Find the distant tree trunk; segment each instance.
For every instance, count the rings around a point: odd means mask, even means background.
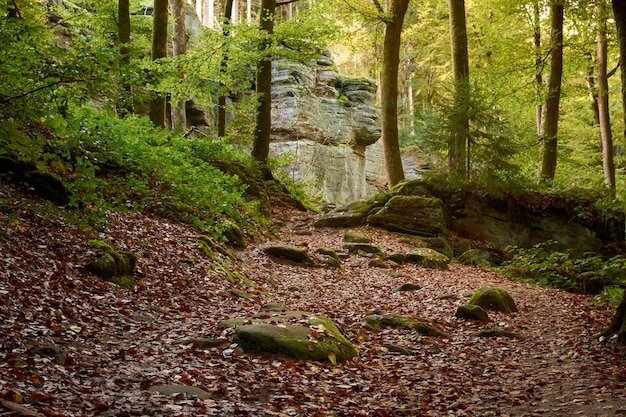
[[[557,142],[562,71],[563,61],[563,34],[564,4],[563,0],[553,0],[551,7],[551,29],[552,33],[551,40],[552,45],[551,50],[551,65],[548,86],[548,93],[546,103],[546,116],[544,132],[544,147],[541,177],[542,181],[547,182],[553,180],[556,172],[557,158]]]
[[[173,50],[173,55],[177,56],[186,54],[187,48],[187,36],[185,18],[185,0],[171,0],[171,8],[174,21]],[[171,129],[186,129],[186,101],[184,97],[175,97],[176,103],[172,103],[171,110]],[[183,78],[185,74],[180,74],[181,78]]]
[[[460,175],[465,175],[469,177],[469,103],[469,70],[468,47],[465,14],[465,0],[448,0],[453,71],[455,86],[455,110],[452,136],[449,148],[449,164],[452,171]]]
[[[609,108],[609,91],[607,71],[607,18],[605,12],[605,8],[601,0],[599,0],[596,7],[598,15],[597,48],[598,73],[598,99],[599,121],[600,132],[602,147],[603,167],[605,182],[613,191],[616,185],[615,181],[615,169],[613,147],[613,141],[611,127]]]
[[[621,67],[621,86],[623,110],[623,115],[624,119],[623,123],[622,146],[626,146],[626,0],[612,0],[612,5],[619,41],[619,46],[620,54],[619,52]]]
[[[385,32],[383,48],[383,59],[381,81],[382,131],[382,136],[386,170],[389,186],[393,186],[404,179],[404,174],[399,143],[398,120],[398,71],[400,60],[399,56],[401,41],[401,36],[404,19],[410,0],[391,0],[385,23]],[[378,8],[382,10],[380,4],[375,0]]]
[[[218,98],[218,137],[224,137],[226,134],[226,103],[228,94],[226,86],[220,82]],[[223,36],[227,39],[230,35],[229,28],[231,23],[233,0],[227,0],[225,4],[223,28]],[[227,48],[223,48],[222,55],[222,59],[220,71],[223,75],[227,72],[228,52]],[[227,41],[225,44],[228,45]]]
[[[263,56],[257,67],[256,90],[259,105],[256,116],[256,126],[253,146],[252,155],[261,165],[264,179],[271,179],[272,175],[268,165],[270,144],[271,124],[271,95],[272,87],[272,58],[268,55],[268,49],[271,48],[271,41],[270,37],[273,33],[274,27],[274,18],[276,7],[276,0],[262,0],[261,4],[260,19],[260,29],[264,32],[266,37],[260,46],[261,52]]]
[[[152,35],[152,60],[155,60],[167,57],[168,17],[168,0],[154,0],[153,22]],[[165,95],[161,93],[157,93],[156,97],[153,98],[150,103],[149,116],[154,125],[158,127],[165,127],[166,107],[166,99]]]
[[[542,119],[543,113],[543,106],[541,103],[541,91],[543,84],[543,59],[541,47],[542,46],[541,35],[541,23],[539,2],[535,1],[533,4],[533,33],[535,52],[535,75],[534,82],[536,98],[538,103],[536,107],[536,130],[539,137],[543,135],[542,129],[543,123]]]
[[[121,45],[120,48],[120,52],[124,64],[128,64],[130,61],[130,48],[129,48],[131,32],[130,9],[129,0],[118,0],[118,40]],[[125,95],[123,98],[124,103],[121,107],[122,112],[133,113],[131,89],[130,85],[127,80],[123,80],[123,90],[125,91]]]
[[[596,74],[597,72],[592,54],[588,55],[590,62],[587,69],[586,80],[589,92],[590,103],[595,125],[598,126],[600,125],[600,120],[598,104],[598,95],[597,88],[595,80],[597,76]]]

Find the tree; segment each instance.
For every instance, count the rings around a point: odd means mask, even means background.
[[[131,32],[130,9],[129,0],[118,0],[118,40],[121,45],[120,48],[120,52],[122,56],[124,64],[128,64],[130,60],[130,52],[129,45],[131,41]],[[126,104],[124,107],[125,111],[129,113],[133,112],[131,101],[132,103],[130,84],[124,80],[124,90],[126,93]]]
[[[616,183],[614,158],[609,106],[609,90],[607,70],[607,18],[604,0],[598,0],[596,10],[598,15],[597,26],[597,59],[598,105],[598,117],[602,149],[603,170],[606,184],[614,191]]]
[[[219,88],[217,109],[218,113],[218,137],[224,137],[226,134],[226,110],[227,88],[222,81]],[[230,28],[233,5],[233,0],[227,0],[225,6],[223,28],[223,36],[227,38],[230,34],[229,26]],[[221,73],[225,75],[227,71],[228,55],[228,49],[226,46],[222,52],[222,60],[220,70]]]
[[[449,146],[449,163],[451,170],[461,175],[469,171],[469,79],[469,69],[468,46],[465,15],[465,5],[464,0],[448,0],[453,71],[455,87],[455,102],[453,119],[454,121],[452,135]]]
[[[382,136],[386,170],[389,187],[393,186],[404,179],[404,174],[400,152],[398,126],[398,70],[400,62],[400,55],[401,37],[404,20],[410,0],[391,0],[386,13],[378,0],[373,0],[375,6],[382,15],[385,26],[385,32],[383,44],[383,55],[381,85],[382,131]]]
[[[546,104],[545,124],[544,133],[544,146],[541,176],[542,181],[550,181],[554,179],[556,170],[557,160],[557,142],[559,115],[562,76],[563,70],[563,36],[564,4],[563,0],[553,0],[551,6],[551,64],[548,85],[548,90]]]
[[[619,43],[621,70],[621,81],[622,101],[624,117],[623,135],[622,140],[626,142],[626,0],[612,0],[612,6],[618,35]]]
[[[185,17],[185,0],[171,0],[171,7],[172,15],[174,20],[173,31],[174,32],[172,41],[173,49],[173,56],[177,56],[186,54],[187,48],[187,37]],[[186,100],[182,97],[176,97],[171,107],[171,126],[173,130],[177,128],[184,129],[186,126]],[[183,78],[185,74],[181,74],[181,78]]]
[[[268,166],[271,130],[271,105],[272,59],[269,55],[269,50],[271,47],[271,36],[274,31],[274,19],[276,7],[276,0],[262,0],[261,4],[260,19],[260,28],[264,36],[260,46],[262,57],[257,66],[256,87],[256,92],[258,96],[258,108],[256,116],[256,124],[252,155],[261,165],[263,172],[263,177],[268,180],[272,178],[271,172]]]
[[[152,60],[156,60],[167,57],[168,15],[168,0],[154,0],[153,22],[152,33]],[[151,120],[156,127],[165,127],[166,107],[166,97],[161,93],[157,93],[150,102],[149,115]]]

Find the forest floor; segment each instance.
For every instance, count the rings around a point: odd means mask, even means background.
[[[270,242],[306,246],[313,252],[319,246],[340,250],[344,230],[313,229],[313,214],[278,209],[272,216],[281,233],[236,253],[233,267],[261,286],[252,300],[232,296],[232,285],[198,247],[197,233],[183,225],[161,219],[129,214],[109,214],[110,228],[98,238],[138,254],[138,287],[125,290],[89,274],[83,266],[96,255],[88,242],[92,237],[52,212],[48,214],[31,199],[22,198],[5,184],[0,189],[0,276],[0,416],[357,416],[613,416],[626,414],[626,351],[609,341],[601,342],[595,335],[605,327],[613,314],[612,307],[595,305],[591,297],[516,282],[479,269],[453,264],[448,272],[407,265],[394,269],[371,268],[368,258],[352,255],[344,260],[342,268],[294,266],[272,260],[261,249]],[[222,319],[253,315],[267,302],[277,302],[332,318],[359,349],[359,357],[337,365],[247,355],[230,343],[200,351],[184,340],[225,336],[215,328]],[[513,295],[520,312],[510,314],[490,312],[491,322],[483,325],[454,318],[457,307],[467,302],[467,294],[483,286],[505,287]],[[435,320],[449,338],[420,337],[403,330],[367,331],[363,326],[363,317],[374,309]],[[359,228],[384,250],[408,252],[411,246],[398,235],[374,229]],[[147,389],[162,384],[193,386],[208,392],[206,398],[160,394]],[[510,329],[525,338],[475,338],[476,331],[495,327]],[[394,290],[405,283],[419,283],[421,290],[400,293]],[[35,351],[52,346],[50,356]]]

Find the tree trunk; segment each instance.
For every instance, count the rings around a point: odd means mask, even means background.
[[[130,48],[129,48],[131,32],[130,9],[129,0],[118,0],[118,40],[121,45],[120,48],[120,52],[124,64],[128,64],[130,61]],[[127,80],[123,79],[123,88],[125,95],[122,99],[125,103],[119,107],[122,112],[133,113],[131,88]]]
[[[540,9],[539,2],[536,0],[533,4],[533,33],[535,52],[535,75],[534,82],[536,98],[538,103],[536,107],[536,129],[538,137],[542,137],[543,134],[542,129],[543,123],[542,119],[543,113],[543,109],[541,97],[541,91],[543,84],[543,77],[542,73],[543,69],[543,59],[541,47],[542,44],[541,39],[541,30]]]
[[[465,14],[465,0],[448,0],[449,9],[450,33],[453,71],[455,87],[455,113],[453,117],[452,135],[449,146],[449,163],[451,170],[457,174],[469,176],[469,135],[469,70],[468,49]]]
[[[621,86],[624,122],[622,138],[622,146],[626,146],[626,0],[612,0],[612,5],[619,41],[619,46],[620,54],[619,52],[621,67]]]
[[[224,137],[226,134],[226,115],[227,87],[222,83],[220,82],[218,100],[218,137]],[[227,38],[230,34],[229,28],[231,23],[233,0],[227,0],[225,4],[223,30],[223,36]],[[221,51],[222,55],[222,60],[220,68],[220,72],[224,75],[227,71],[228,53],[227,46]],[[228,45],[227,41],[224,45]]]
[[[623,344],[626,344],[626,291],[625,291],[621,302],[608,328],[603,331],[602,334],[603,336],[608,337],[615,335],[617,336],[617,340]]]
[[[398,70],[400,61],[399,56],[403,23],[408,6],[410,0],[392,0],[386,22],[383,50],[383,59],[381,81],[382,127],[382,136],[386,170],[389,186],[393,186],[404,179],[404,175],[399,144],[398,121]]]
[[[152,35],[152,60],[155,60],[167,57],[168,15],[168,0],[154,0],[153,22]],[[150,103],[149,114],[151,120],[156,127],[165,127],[166,105],[166,98],[164,93],[157,93]]]
[[[257,68],[256,91],[259,105],[256,116],[256,125],[255,134],[252,152],[252,156],[261,164],[264,178],[268,180],[272,178],[271,172],[268,166],[271,128],[271,115],[272,65],[272,59],[268,54],[271,47],[271,39],[268,38],[273,34],[274,24],[274,17],[276,6],[276,0],[262,0],[260,15],[260,27],[266,37],[260,46],[263,57],[258,64]]]
[[[586,81],[588,86],[591,108],[594,120],[595,126],[600,126],[600,120],[598,104],[598,99],[597,88],[595,80],[597,71],[594,64],[593,56],[589,53],[589,58],[590,62],[587,69]]]
[[[552,34],[551,41],[552,45],[551,50],[551,65],[548,86],[548,93],[546,103],[546,109],[544,135],[544,147],[541,176],[542,181],[546,182],[553,180],[555,175],[557,162],[557,142],[562,71],[563,61],[563,33],[564,5],[563,0],[553,0],[551,7],[551,28]]]
[[[186,54],[187,46],[187,37],[185,19],[185,0],[171,0],[171,8],[174,21],[173,48],[173,55],[176,56]],[[186,101],[184,97],[174,97],[171,108],[171,129],[186,129]],[[181,78],[184,78],[184,74],[180,74]]]
[[[597,70],[598,88],[598,109],[600,133],[602,146],[603,172],[604,171],[605,182],[613,191],[615,188],[615,169],[613,151],[613,141],[611,127],[609,108],[609,90],[607,72],[607,19],[604,6],[601,0],[597,4],[598,21],[597,44],[597,56],[598,66]]]

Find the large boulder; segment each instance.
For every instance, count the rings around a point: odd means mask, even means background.
[[[303,360],[325,361],[333,363],[340,362],[358,355],[358,351],[354,346],[342,333],[333,321],[325,317],[302,311],[291,310],[284,306],[275,304],[271,304],[266,306],[252,318],[231,319],[220,323],[217,327],[222,329],[231,327],[235,327],[234,340],[245,352],[255,354],[271,354]]]
[[[396,195],[389,200],[382,209],[367,217],[367,223],[372,226],[380,227],[388,230],[428,237],[438,236],[446,231],[448,223],[447,219],[446,210],[441,200],[435,198],[431,198],[419,196],[406,196]]]

